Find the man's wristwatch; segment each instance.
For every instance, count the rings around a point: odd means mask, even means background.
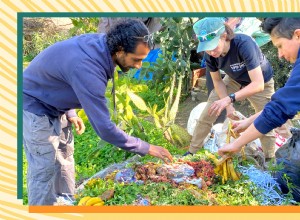
[[[235,96],[234,92],[233,94],[232,92],[230,95],[229,93],[230,100],[231,98],[231,103],[234,103],[236,101]]]

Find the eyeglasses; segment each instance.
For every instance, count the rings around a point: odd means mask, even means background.
[[[205,35],[197,35],[198,40],[201,42],[210,41],[214,39],[217,35],[217,34],[219,31],[220,30],[224,27],[223,26],[218,29]]]
[[[151,49],[154,45],[154,38],[153,33],[151,34],[146,35],[143,37],[135,37],[133,38],[143,39],[143,42],[148,43],[148,44]]]

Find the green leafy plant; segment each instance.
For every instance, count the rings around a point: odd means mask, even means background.
[[[268,59],[274,71],[274,75],[275,89],[276,90],[284,86],[286,82],[289,77],[290,72],[292,69],[292,65],[285,60],[283,59],[279,59],[277,50],[272,43],[273,42],[269,42],[269,43],[263,46],[262,47],[261,49],[264,54]]]
[[[161,48],[162,54],[160,54],[155,63],[151,64],[153,65],[144,64],[140,75],[146,75],[150,72],[154,73],[153,74],[153,81],[154,85],[163,82],[167,85],[171,84],[172,79],[172,75],[175,74],[177,78],[181,75],[183,78],[184,85],[183,86],[183,93],[188,92],[190,87],[191,74],[190,63],[190,58],[191,54],[190,50],[196,46],[196,42],[193,36],[193,28],[192,30],[193,20],[190,18],[177,18],[162,18],[161,21],[163,27],[161,31],[156,34],[156,39],[160,41]]]
[[[97,31],[97,27],[99,22],[99,18],[95,17],[79,17],[77,18],[70,18],[74,27],[70,29],[70,34],[73,36],[88,33],[96,33]]]
[[[267,170],[272,174],[274,174],[279,171],[285,168],[284,167],[283,162],[282,162],[279,164],[276,163],[275,158],[272,158],[271,160],[267,162]]]
[[[165,90],[168,94],[165,104],[162,108],[158,110],[158,104],[149,105],[147,106],[144,100],[139,96],[131,92],[129,94],[131,99],[138,109],[145,111],[152,117],[156,126],[162,130],[165,136],[172,144],[176,144],[184,147],[189,141],[183,141],[180,137],[180,133],[185,132],[185,130],[180,128],[174,124],[182,92],[183,81],[191,75],[189,58],[190,60],[190,48],[194,41],[192,37],[192,19],[172,18],[165,18],[161,20],[164,27],[165,26],[163,31],[159,32],[156,37],[160,39],[162,54],[159,54],[158,58],[155,63],[151,64],[147,62],[144,62],[142,67],[141,76],[149,74],[149,72],[153,72],[153,83],[157,84],[163,82],[165,85]]]
[[[98,171],[103,169],[111,164],[121,162],[134,155],[134,154],[128,152],[120,149],[108,143],[101,140],[93,129],[89,121],[85,121],[86,131],[81,135],[77,135],[74,131],[75,143],[74,141],[75,147],[74,157],[76,164],[76,182],[80,182],[83,180],[88,178],[93,175]]]
[[[112,92],[113,86],[111,82],[109,84],[107,89],[106,96],[109,100],[109,108],[112,119],[120,128],[130,135],[136,136],[142,139],[146,138],[144,134],[144,129],[140,122],[139,118],[138,118],[133,109],[130,102],[131,100],[129,94],[132,93],[144,91],[148,89],[146,85],[136,83],[132,77],[136,70],[131,70],[126,74],[122,74],[120,77],[117,70],[114,75],[115,93],[115,98]]]
[[[181,146],[185,146],[186,143],[181,140],[180,136],[184,131],[181,130],[180,133],[176,132],[179,129],[176,126],[176,130],[174,124],[178,108],[180,98],[182,81],[182,76],[179,77],[177,93],[174,99],[173,97],[176,78],[174,74],[172,77],[172,81],[168,97],[165,103],[165,107],[158,111],[156,103],[152,106],[148,106],[142,98],[134,93],[128,90],[128,94],[135,106],[142,111],[146,111],[152,117],[156,127],[162,130],[166,139],[170,141],[173,144],[178,144]]]
[[[294,200],[293,195],[293,191],[296,187],[291,180],[291,179],[285,172],[283,175],[283,179],[286,183],[287,188],[288,190],[288,194],[287,192],[285,199],[285,203],[284,201],[285,205],[287,205],[291,203],[289,202]],[[299,201],[297,204],[300,205]]]
[[[159,83],[154,86],[153,85],[151,81],[141,81],[140,84],[146,84],[148,88],[149,89],[141,91],[137,94],[144,100],[146,100],[149,105],[152,106],[155,104],[157,105],[157,109],[161,109],[163,108],[165,104],[165,100],[168,95],[167,90],[168,92],[168,89],[164,83],[164,82]]]
[[[23,193],[22,197],[23,201],[23,205],[27,205],[28,204],[28,200],[27,185],[27,169],[28,165],[27,161],[24,150],[23,153],[23,187],[22,185],[23,189]]]
[[[24,25],[23,38],[23,53],[24,61],[29,62],[37,55],[46,48],[59,41],[65,40],[70,37],[69,33],[67,31],[63,31],[58,29],[50,18],[24,18],[23,27]]]
[[[224,185],[214,185],[212,190],[216,196],[215,200],[216,200],[217,204],[224,205],[259,205],[260,201],[254,196],[256,195],[253,190],[253,185],[251,182],[243,181],[237,181],[235,182],[231,182],[227,183]]]

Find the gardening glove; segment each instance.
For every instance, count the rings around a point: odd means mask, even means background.
[[[84,133],[85,129],[85,126],[83,121],[80,117],[76,116],[77,117],[72,117],[68,118],[69,121],[74,124],[75,128],[77,134],[82,135],[80,134]]]
[[[172,155],[170,154],[168,150],[162,147],[158,146],[150,145],[149,151],[148,154],[155,157],[162,159],[167,165],[168,163],[173,161]]]

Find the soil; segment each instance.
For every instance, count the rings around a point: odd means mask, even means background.
[[[185,100],[180,103],[178,112],[177,114],[175,123],[183,127],[184,128],[186,128],[190,113],[193,109],[195,107],[200,103],[202,102],[206,102],[208,97],[207,94],[207,90],[205,89],[201,89],[201,90],[197,92],[197,98],[194,102],[192,99],[192,95],[188,96]],[[254,113],[254,109],[253,108],[247,100],[235,103],[235,109],[240,112],[247,117],[253,114]]]

